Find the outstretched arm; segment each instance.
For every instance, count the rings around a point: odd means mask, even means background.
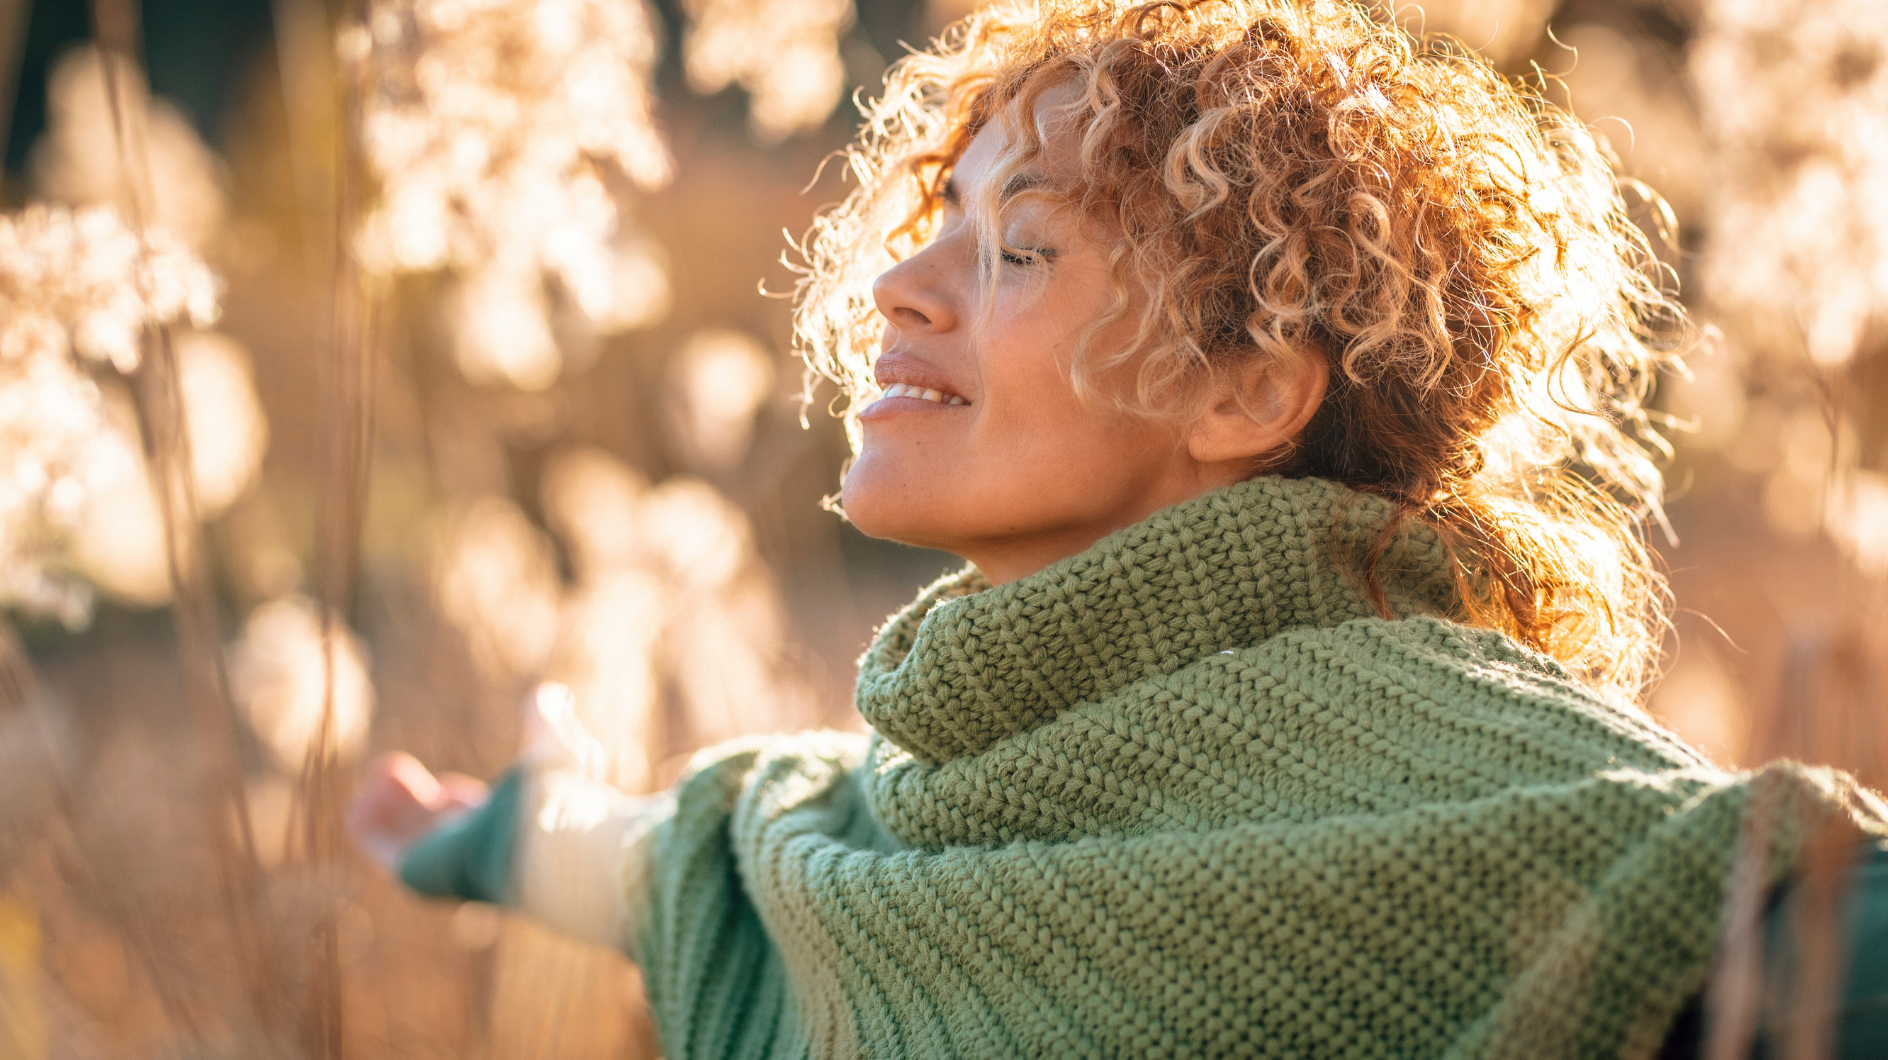
[[[520,762],[490,787],[456,774],[436,778],[411,755],[393,754],[376,761],[356,795],[347,820],[357,845],[374,861],[424,895],[487,901],[516,908],[573,937],[627,951],[633,950],[644,908],[649,845],[656,825],[673,812],[673,796],[631,797],[594,778],[583,762],[593,741],[575,723],[567,691],[560,686],[544,686],[528,706],[532,745]]]

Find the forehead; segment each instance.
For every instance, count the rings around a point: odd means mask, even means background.
[[[1019,176],[1053,184],[1069,184],[1079,175],[1078,105],[1081,96],[1072,85],[1058,84],[1040,92],[1025,118],[1012,107],[1003,107],[973,138],[952,169],[953,180],[965,194],[974,194],[1001,164],[1007,181]],[[1028,121],[1040,146],[1040,151],[1025,163],[1012,168],[1005,157],[1026,138],[1016,126],[1020,121]]]

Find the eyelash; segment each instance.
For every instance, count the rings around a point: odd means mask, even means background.
[[[1041,250],[1022,252],[1005,249],[1000,252],[1000,258],[1004,264],[1019,267],[1026,267],[1034,265],[1054,257],[1054,252],[1050,250]]]

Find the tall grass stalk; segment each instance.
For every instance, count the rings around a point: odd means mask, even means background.
[[[331,273],[327,355],[320,359],[321,411],[327,434],[325,460],[317,492],[317,570],[324,676],[322,715],[317,737],[308,748],[300,774],[296,800],[301,820],[301,856],[320,877],[334,877],[320,892],[323,901],[313,931],[315,946],[302,1037],[311,1058],[337,1060],[342,1055],[344,1022],[339,930],[348,861],[341,821],[346,779],[334,738],[338,622],[351,612],[359,570],[359,545],[371,461],[374,418],[373,388],[379,301],[348,245],[362,215],[362,162],[355,138],[361,126],[361,87],[352,77],[343,83],[343,119],[335,148],[327,258]],[[304,217],[303,234],[319,231],[320,217]]]
[[[77,786],[69,772],[28,658],[10,626],[0,625],[0,716],[12,738],[31,741],[37,754],[29,758],[42,774],[26,782],[42,788],[45,806],[29,806],[27,810],[42,810],[47,840],[53,850],[66,886],[104,913],[148,980],[169,1030],[196,1040],[204,1039],[208,1021],[178,977],[156,930],[156,919],[95,870],[107,862],[107,848],[117,836],[108,828],[104,836],[90,836],[70,825],[77,819]],[[29,835],[0,835],[0,839],[23,845]],[[25,1004],[40,1006],[40,998],[26,999]]]
[[[161,517],[179,651],[198,751],[204,758],[200,779],[204,827],[209,828],[224,904],[257,1031],[268,1037],[280,1030],[280,1002],[275,960],[266,926],[268,897],[242,777],[234,708],[230,697],[216,603],[209,577],[173,337],[167,324],[146,328],[144,352],[132,387],[142,445]],[[148,224],[153,198],[141,112],[127,104],[132,90],[126,79],[141,76],[138,14],[129,0],[92,0],[95,38],[106,59],[100,64],[116,142],[124,214],[148,254]]]

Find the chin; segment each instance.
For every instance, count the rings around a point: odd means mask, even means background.
[[[942,539],[950,536],[940,524],[951,506],[947,496],[921,481],[923,476],[901,474],[886,465],[883,455],[876,456],[868,450],[857,459],[848,471],[840,492],[840,500],[846,519],[867,536],[923,547],[953,551]]]

